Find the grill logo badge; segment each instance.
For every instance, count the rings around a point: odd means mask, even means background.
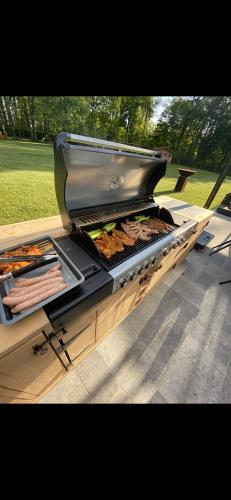
[[[111,181],[111,186],[110,184],[111,190],[113,190],[114,191],[118,189],[120,186],[122,182],[122,179],[119,177],[113,177]]]

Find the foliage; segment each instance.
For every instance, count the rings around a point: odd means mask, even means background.
[[[0,130],[11,137],[23,137],[38,140],[51,141],[54,135],[59,132],[64,131],[103,138],[109,138],[115,141],[122,141],[130,143],[136,142],[142,144],[146,141],[150,128],[150,120],[153,114],[153,110],[158,101],[156,97],[144,96],[132,97],[124,96],[13,96],[0,96]]]
[[[200,168],[201,167],[219,172],[223,167],[226,162],[231,160],[231,96],[194,96],[192,97],[174,98],[164,111],[155,129],[152,138],[154,144],[166,144],[173,150],[175,161]]]
[[[225,164],[231,160],[231,96],[196,96],[174,97],[166,107],[156,126],[152,120],[156,107],[162,99],[158,96],[28,96],[0,96],[0,131],[10,137],[28,138],[51,143],[55,134],[62,131],[68,131],[82,135],[86,135],[149,148],[166,145],[174,151],[174,160],[178,163],[220,172]]]

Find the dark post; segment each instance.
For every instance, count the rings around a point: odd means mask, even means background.
[[[209,208],[219,189],[225,178],[228,171],[231,166],[231,157],[218,177],[216,182],[206,202],[204,206],[204,208],[208,209]]]
[[[176,192],[180,192],[184,191],[186,185],[188,180],[188,177],[194,174],[196,171],[190,169],[178,168],[180,175],[176,183],[174,190]]]

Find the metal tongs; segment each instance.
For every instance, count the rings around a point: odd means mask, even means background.
[[[0,276],[0,282],[2,282],[8,279],[11,279],[22,275],[30,270],[33,270],[50,262],[51,263],[52,262],[59,261],[59,257],[57,252],[53,251],[48,254],[39,255],[35,255],[31,256],[27,255],[22,256],[0,257],[0,262],[19,262],[34,261],[34,263],[16,270],[13,270]]]
[[[54,260],[54,257],[58,258],[58,256],[57,252],[53,251],[55,252],[50,252],[49,254],[37,255],[17,255],[6,257],[0,257],[0,263],[3,262],[7,263],[8,262],[17,262],[36,261],[41,261],[41,262],[45,261]]]

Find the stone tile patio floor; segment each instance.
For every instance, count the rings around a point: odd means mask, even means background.
[[[183,263],[169,273],[165,278],[146,298],[129,317],[109,334],[94,351],[90,354],[60,382],[38,401],[40,403],[148,403],[152,404],[175,403],[231,403],[231,283],[221,286],[217,282],[231,279],[231,252],[230,247],[209,258],[209,248],[199,252],[194,249]],[[215,237],[210,243],[210,247],[231,238],[231,219],[216,213],[207,228]]]

